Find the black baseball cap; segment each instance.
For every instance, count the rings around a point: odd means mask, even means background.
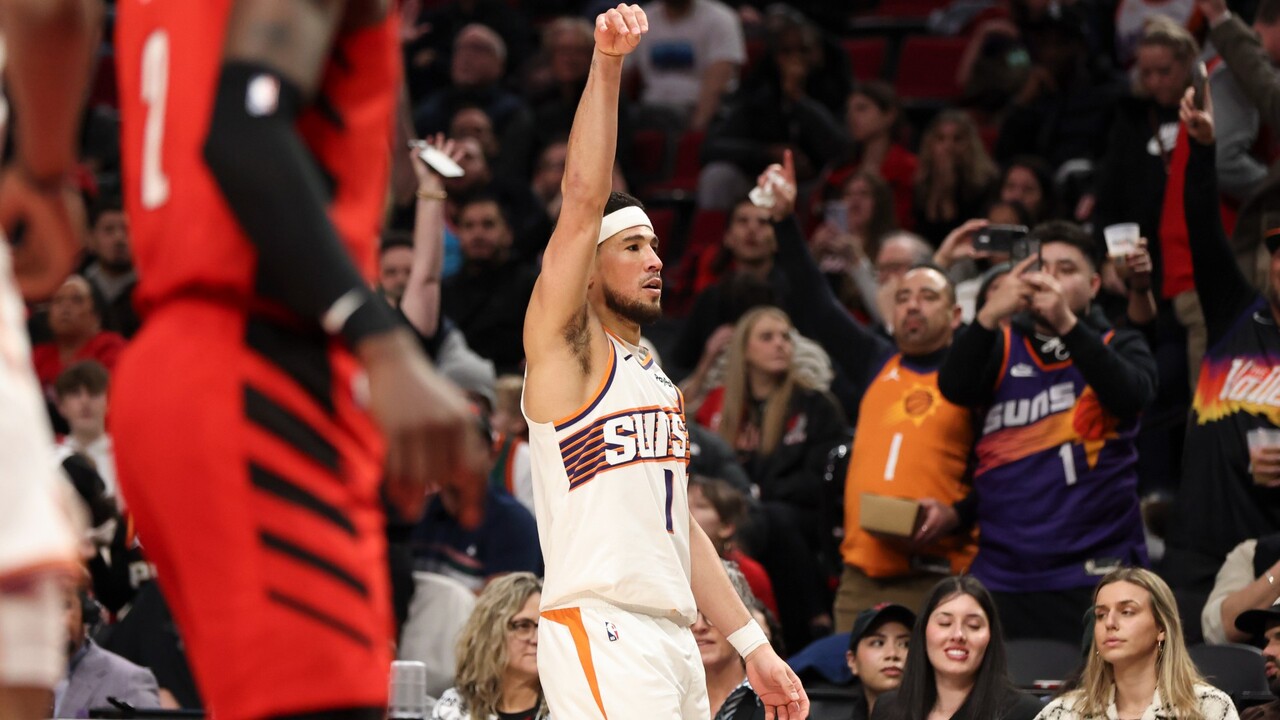
[[[914,625],[916,618],[914,613],[908,608],[902,605],[884,602],[878,604],[859,613],[855,620],[850,637],[849,650],[855,652],[859,642],[874,629],[886,622],[897,620],[909,628]]]
[[[1265,631],[1268,623],[1280,622],[1280,600],[1268,608],[1247,610],[1236,617],[1235,624],[1237,629],[1252,636],[1261,637]]]

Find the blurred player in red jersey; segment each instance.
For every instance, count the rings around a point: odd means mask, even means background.
[[[482,489],[466,438],[468,412],[464,397],[431,369],[412,336],[369,289],[385,198],[400,69],[398,31],[389,3],[365,0],[121,0],[117,41],[127,210],[135,238],[143,328],[116,368],[112,419],[120,483],[178,623],[208,710],[219,719],[279,717],[382,718],[392,626],[379,495],[385,458],[386,495],[407,515],[420,513],[431,479],[452,485],[475,522]]]
[[[84,226],[83,207],[69,176],[76,161],[76,140],[100,8],[97,0],[0,0],[0,63],[15,107],[17,155],[0,179],[0,223],[13,248],[0,237],[0,718],[22,720],[47,717],[52,707],[51,689],[66,671],[63,585],[78,577],[75,523],[65,495],[71,486],[59,477],[53,453],[52,436],[39,387],[32,371],[22,298],[41,299],[53,293],[71,270]],[[9,107],[0,98],[0,137],[4,136]]]

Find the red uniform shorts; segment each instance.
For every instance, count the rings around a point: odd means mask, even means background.
[[[379,486],[384,445],[374,423],[358,401],[362,377],[355,359],[337,342],[316,331],[300,330],[229,305],[183,298],[157,307],[118,364],[112,390],[111,416],[120,483],[144,546],[178,624],[207,709],[220,720],[233,720],[352,707],[385,707],[392,623]]]

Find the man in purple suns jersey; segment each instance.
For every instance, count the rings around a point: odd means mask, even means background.
[[[1008,637],[1050,637],[1078,643],[1082,618],[1099,577],[1119,565],[1146,565],[1147,559],[1138,502],[1135,441],[1140,411],[1154,397],[1157,373],[1153,355],[1137,331],[1112,328],[1093,300],[1101,285],[1094,245],[1089,235],[1073,223],[1054,221],[1037,226],[1027,239],[1039,242],[1040,252],[1015,265],[1007,281],[992,293],[971,327],[957,338],[938,375],[942,395],[959,405],[982,409],[972,493],[947,514],[948,524],[977,521],[980,548],[970,571],[993,592]]]

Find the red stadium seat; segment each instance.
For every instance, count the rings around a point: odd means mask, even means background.
[[[963,91],[956,82],[956,71],[968,42],[967,38],[919,36],[910,36],[904,41],[899,57],[895,83],[898,94],[904,102],[921,101],[934,101],[947,102],[957,100]]]
[[[665,181],[669,171],[667,142],[667,133],[657,129],[643,129],[635,132],[632,138],[631,164],[637,180],[642,184]]]
[[[695,214],[691,222],[688,237],[686,256],[695,257],[708,247],[718,247],[722,241],[729,214],[722,211],[700,209]]]
[[[665,264],[670,260],[669,254],[677,244],[674,236],[675,212],[674,208],[647,206],[646,212],[653,224],[653,230],[659,241],[658,248],[658,254]]]
[[[706,257],[718,251],[723,237],[727,214],[721,211],[698,210],[690,222],[687,239],[677,265],[669,268],[663,275],[667,284],[664,300],[666,310],[671,316],[680,317],[687,313],[694,298],[694,287]]]
[[[944,0],[882,0],[871,13],[875,15],[896,18],[915,18],[922,19],[927,17],[933,10],[945,7],[948,3]]]
[[[883,74],[888,43],[884,37],[877,38],[847,39],[842,41],[843,48],[849,57],[854,77],[860,81],[866,81],[880,79]]]
[[[700,156],[701,147],[706,133],[689,131],[684,133],[677,142],[675,151],[674,170],[670,178],[647,188],[647,192],[655,194],[679,196],[690,194],[695,190],[701,165]]]
[[[740,74],[744,77],[748,76],[755,67],[765,55],[767,51],[767,46],[764,40],[760,38],[750,38],[745,41],[746,60]]]

